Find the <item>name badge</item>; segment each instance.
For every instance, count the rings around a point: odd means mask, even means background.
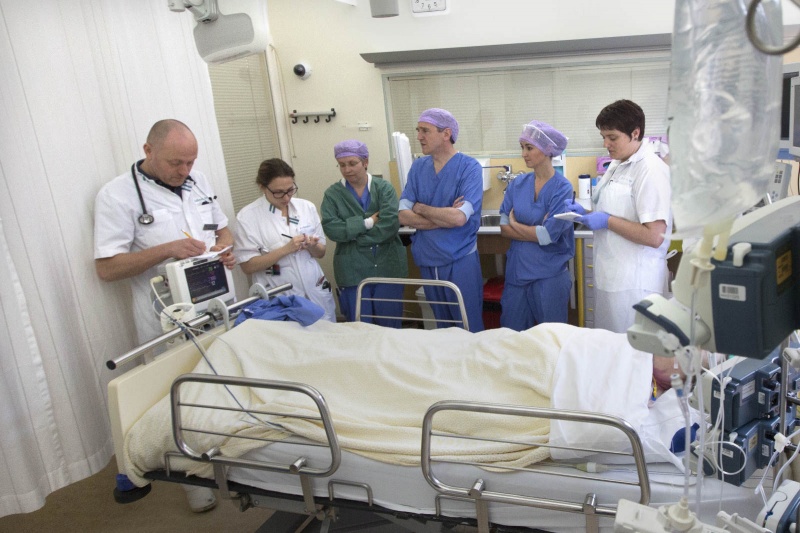
[[[216,231],[218,228],[218,224],[205,224],[203,227],[203,231]]]

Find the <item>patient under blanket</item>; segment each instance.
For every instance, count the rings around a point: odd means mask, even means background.
[[[454,400],[558,408],[562,398],[569,408],[603,412],[635,421],[646,417],[652,370],[652,356],[631,349],[623,335],[560,324],[544,324],[521,333],[502,328],[473,333],[455,328],[431,330],[382,328],[371,324],[318,322],[306,328],[295,323],[248,320],[217,338],[207,351],[214,372],[201,360],[193,372],[297,382],[316,387],[327,401],[341,448],[381,461],[404,465],[420,464],[421,424],[426,410],[437,401]],[[169,397],[162,400],[140,419],[126,437],[126,471],[136,485],[147,484],[142,473],[163,468],[163,452],[176,449],[171,432]],[[320,421],[270,417],[265,425],[246,414],[183,408],[183,426],[275,439],[286,437],[273,423],[289,432],[316,441],[327,441]],[[548,420],[506,416],[501,424],[484,424],[478,414],[465,419],[445,411],[434,418],[436,431],[547,444],[551,429]],[[522,466],[549,458],[548,448],[508,443],[472,441],[467,450],[460,439],[437,439],[433,448],[436,455],[497,465]],[[229,388],[247,409],[318,416],[310,399],[278,390]],[[218,445],[225,456],[237,457],[264,443],[241,439],[189,434],[186,438],[192,448],[201,452]],[[181,402],[236,406],[231,394],[221,387],[191,384],[181,388]],[[209,477],[211,467],[193,462],[191,472]]]

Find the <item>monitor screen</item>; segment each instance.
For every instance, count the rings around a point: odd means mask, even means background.
[[[189,267],[184,270],[191,303],[196,304],[224,294],[229,291],[224,264],[220,261],[210,261]]]
[[[795,157],[800,157],[800,77],[793,77],[791,84],[790,117],[789,148],[790,154]]]
[[[781,140],[789,140],[790,136],[789,132],[790,128],[790,117],[791,89],[792,91],[791,82],[792,78],[788,75],[784,74],[782,89],[781,120],[780,130],[781,128]]]

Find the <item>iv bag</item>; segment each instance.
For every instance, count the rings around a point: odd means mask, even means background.
[[[750,43],[745,30],[746,4],[741,0],[678,0],[676,5],[672,50],[668,112],[672,205],[676,229],[684,236],[697,235],[702,227],[730,220],[756,204],[767,192],[778,150],[782,83],[782,57],[763,54]],[[756,22],[757,33],[766,44],[782,45],[782,20],[779,0],[763,0],[759,6]]]

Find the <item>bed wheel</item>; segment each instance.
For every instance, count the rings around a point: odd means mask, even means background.
[[[146,496],[152,489],[151,483],[143,487],[137,487],[133,485],[125,474],[117,474],[116,479],[116,486],[113,492],[115,501],[120,504],[125,504],[137,501]]]

